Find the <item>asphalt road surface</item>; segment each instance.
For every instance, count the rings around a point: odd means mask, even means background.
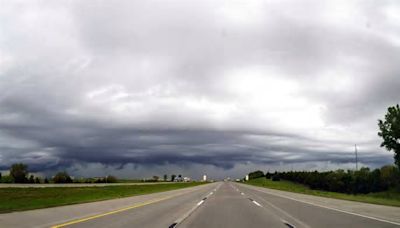
[[[229,182],[219,182],[210,184],[166,192],[92,203],[4,214],[0,215],[0,227],[114,227],[166,227],[214,228],[228,227],[232,228],[241,227],[336,227],[400,227],[400,208],[374,205],[309,196],[266,189]]]

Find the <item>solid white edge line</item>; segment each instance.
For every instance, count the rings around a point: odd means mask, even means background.
[[[262,197],[256,194],[253,195],[258,198],[262,201],[266,203],[268,205],[281,213],[285,216],[291,219],[297,223],[301,225],[301,227],[306,228],[310,228],[309,226],[300,220],[294,217],[285,211],[278,207],[273,204]],[[282,219],[280,221],[287,222],[286,220]],[[287,224],[290,224],[295,228],[297,227],[290,223]],[[242,191],[241,193],[244,195],[244,194]]]
[[[256,189],[254,189],[254,190],[268,194],[273,195],[284,198],[299,202],[319,207],[336,211],[348,214],[366,218],[382,222],[384,222],[396,225],[400,225],[400,223],[383,219],[370,216],[347,211],[339,209],[329,207],[316,204],[300,200],[285,196],[279,195],[274,193],[266,192]]]
[[[273,204],[267,200],[262,197],[258,195],[254,195],[262,201],[264,202],[271,207],[281,213],[285,216],[289,218],[297,223],[301,225],[301,227],[306,228],[310,228],[310,226],[309,226],[302,221],[292,216],[292,215],[278,207]]]

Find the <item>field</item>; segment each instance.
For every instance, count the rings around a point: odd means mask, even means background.
[[[317,190],[313,190],[304,185],[299,184],[287,181],[273,181],[269,179],[263,178],[256,178],[245,183],[251,185],[268,188],[287,191],[318,196],[340,199],[362,202],[376,204],[392,206],[396,206],[400,207],[400,192],[397,192],[394,190],[382,192],[365,194],[359,194],[355,195],[340,193],[323,191]]]
[[[0,188],[0,213],[5,213],[14,211],[18,211],[42,208],[81,203],[97,201],[132,196],[159,192],[172,190],[204,184],[197,182],[191,183],[179,183],[165,184],[143,185],[132,185],[97,187],[67,187],[27,188]]]

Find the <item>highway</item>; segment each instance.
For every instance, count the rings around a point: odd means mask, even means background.
[[[0,214],[0,227],[94,227],[98,228],[103,227],[183,227],[199,228],[208,227],[233,227],[306,227],[400,227],[400,208],[375,205],[310,196],[267,189],[230,182],[219,182],[210,184],[166,192],[91,203],[4,214]]]

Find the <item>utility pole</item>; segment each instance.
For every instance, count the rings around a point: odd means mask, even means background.
[[[355,152],[356,166],[356,171],[358,171],[358,151],[356,143],[355,146]]]

